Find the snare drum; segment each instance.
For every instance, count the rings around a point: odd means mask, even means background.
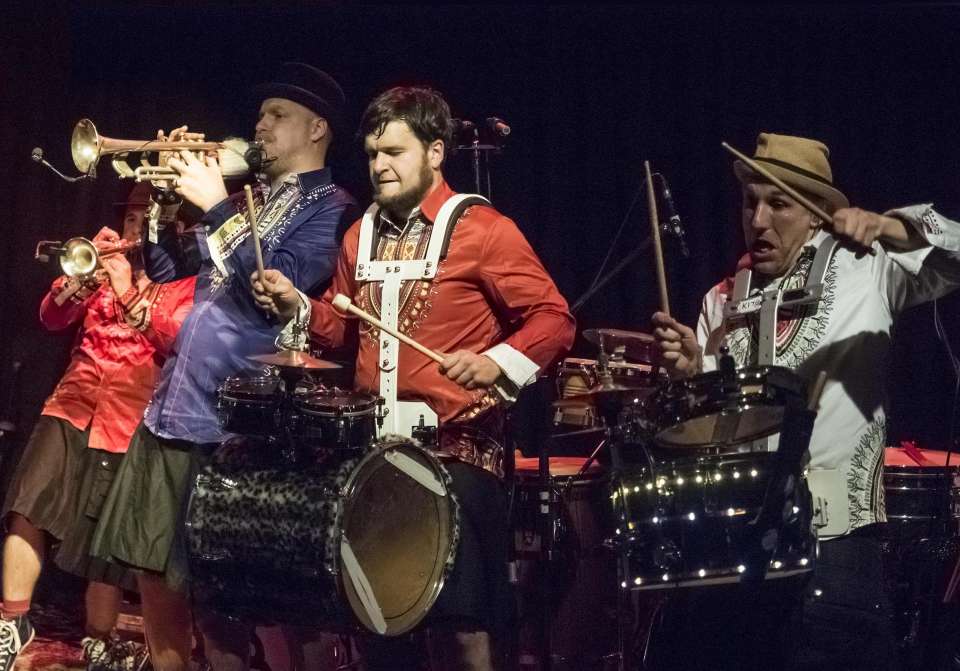
[[[312,468],[285,461],[265,443],[247,440],[244,448],[261,451],[258,459],[234,461],[230,455],[238,451],[235,443],[222,459],[218,453],[195,479],[187,515],[186,532],[194,600],[220,613],[253,624],[287,624],[349,626],[356,619],[372,632],[390,636],[402,634],[416,626],[429,611],[453,565],[458,539],[459,513],[447,470],[434,455],[405,441],[378,445],[364,457],[342,452]]]
[[[291,436],[303,446],[333,449],[364,449],[373,442],[376,436],[376,419],[377,397],[367,393],[341,390],[337,388],[316,387],[299,389],[295,392],[292,403]]]
[[[274,376],[262,376],[246,377],[234,376],[227,378],[218,388],[218,413],[220,424],[225,431],[244,435],[265,436],[276,435],[280,429],[282,422],[284,383],[281,378]]]
[[[656,444],[666,448],[689,448],[728,447],[745,443],[778,433],[783,422],[785,406],[792,401],[799,403],[803,401],[805,393],[805,382],[789,369],[775,366],[738,369],[732,378],[725,379],[719,371],[709,372],[686,379],[673,381],[651,399],[652,410],[656,416],[656,424],[660,427],[655,437]]]
[[[707,457],[685,457],[655,463],[653,472],[648,464],[636,466],[622,477],[612,496],[619,523],[613,535],[628,556],[628,572],[621,587],[638,590],[654,590],[739,582],[749,563],[750,522],[760,513],[776,452],[755,452]],[[792,496],[788,497],[788,516],[766,572],[766,579],[785,577],[812,570],[816,539],[811,526],[810,498],[804,480],[799,480]]]

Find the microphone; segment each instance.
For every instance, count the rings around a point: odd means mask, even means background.
[[[663,174],[657,173],[660,179],[662,194],[670,216],[664,226],[668,232],[676,238],[680,246],[681,255],[685,258],[689,258],[689,251],[685,239],[685,234],[680,217],[677,211],[667,182]]]
[[[85,174],[75,177],[65,175],[58,170],[43,158],[43,151],[41,147],[34,147],[31,153],[31,159],[35,162],[39,163],[45,166],[57,175],[66,181],[71,182],[76,182],[81,180],[90,178],[91,174]]]
[[[505,137],[509,135],[512,131],[511,127],[503,120],[497,117],[490,117],[485,120],[488,126],[497,136]]]

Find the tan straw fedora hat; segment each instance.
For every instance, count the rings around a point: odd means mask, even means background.
[[[828,204],[827,210],[830,214],[837,209],[848,207],[849,202],[845,195],[833,186],[832,171],[829,164],[829,149],[821,142],[806,138],[768,133],[760,133],[753,159],[761,164],[773,174],[788,184],[805,193],[824,198]],[[736,160],[733,165],[734,172],[741,182],[766,181],[762,176],[756,173],[740,160]]]

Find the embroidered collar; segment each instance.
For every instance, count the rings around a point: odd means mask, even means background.
[[[321,169],[288,175],[281,184],[287,184],[296,185],[303,194],[307,195],[323,187],[332,185],[332,172],[329,166]],[[263,192],[268,199],[271,194],[269,187],[270,182],[261,174],[259,179]]]

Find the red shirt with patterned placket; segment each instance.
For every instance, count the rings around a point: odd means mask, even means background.
[[[151,397],[162,365],[173,344],[180,326],[193,304],[195,276],[164,284],[148,284],[141,291],[137,306],[146,306],[147,312],[138,328],[127,323],[121,303],[107,282],[82,301],[68,300],[57,306],[55,299],[66,281],[63,276],[55,281],[40,305],[40,320],[47,329],[54,331],[82,322],[71,355],[71,363],[44,406],[41,414],[63,419],[79,430],[90,428],[88,447],[121,454],[125,451]]]
[[[539,259],[513,221],[486,205],[469,207],[454,228],[446,258],[441,261],[433,281],[411,280],[403,283],[398,320],[399,330],[437,352],[451,352],[461,349],[481,353],[500,343],[507,343],[541,370],[571,347],[576,325],[561,294]],[[478,420],[502,400],[492,389],[467,390],[441,374],[436,363],[416,350],[402,345],[398,355],[398,399],[424,401],[436,412],[442,424],[458,424]],[[346,232],[334,278],[322,301],[312,301],[310,335],[324,348],[342,345],[346,321],[329,303],[338,292],[350,297],[357,306],[378,317],[380,313],[380,283],[355,281],[360,226],[358,221]],[[455,194],[444,181],[425,197],[418,210],[400,231],[382,230],[376,253],[378,259],[417,259],[425,256],[433,224],[441,205]],[[379,331],[362,322],[355,380],[357,390],[379,392]],[[497,472],[492,456],[465,457],[457,447],[457,457]],[[454,452],[441,445],[441,451]]]

